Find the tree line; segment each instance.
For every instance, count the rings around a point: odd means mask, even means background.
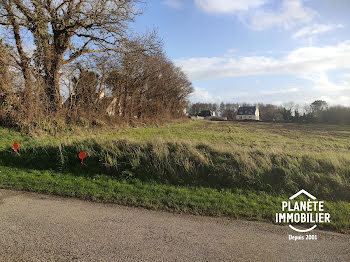
[[[192,91],[192,86],[186,75],[167,58],[160,39],[154,31],[140,36],[131,32],[130,25],[140,13],[139,8],[140,2],[136,0],[56,0],[0,0],[0,26],[6,36],[0,42],[0,119],[2,123],[11,124],[20,121],[36,121],[41,119],[57,117],[73,122],[82,117],[115,120],[175,118],[181,117],[187,105],[187,97]]]
[[[258,104],[260,115],[260,119],[263,121],[289,122],[302,123],[317,123],[346,124],[350,124],[350,107],[340,106],[329,106],[326,101],[321,100],[317,100],[312,103],[301,106],[292,102],[286,103],[282,105],[262,104],[263,103]],[[226,117],[230,120],[235,120],[238,109],[241,106],[246,106],[250,104],[244,103],[240,104],[236,103],[222,103],[218,104],[214,103],[194,103],[189,105],[188,112],[191,115],[197,115],[202,110],[211,110],[217,112],[222,117]]]

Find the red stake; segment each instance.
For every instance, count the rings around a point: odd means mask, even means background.
[[[13,146],[16,156],[18,154],[17,150],[19,147],[19,146],[18,142],[14,142]]]
[[[80,152],[79,155],[78,155],[81,160],[81,166],[83,167],[84,166],[84,162],[83,162],[86,157],[86,153],[84,152]]]

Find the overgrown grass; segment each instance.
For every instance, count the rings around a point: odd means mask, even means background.
[[[305,189],[319,198],[327,201],[327,208],[331,210],[332,224],[323,226],[343,232],[350,232],[350,128],[346,126],[339,126],[251,123],[217,123],[201,121],[189,123],[160,127],[120,130],[119,132],[82,135],[69,134],[54,137],[50,136],[33,138],[5,129],[0,129],[0,187],[10,188],[80,197],[80,198],[153,208],[167,209],[198,214],[217,215],[254,219],[273,220],[275,212],[280,210],[281,201],[301,189]],[[9,153],[13,141],[19,142],[21,147],[20,155],[15,156]],[[77,155],[81,151],[87,152],[86,166],[82,169]]]

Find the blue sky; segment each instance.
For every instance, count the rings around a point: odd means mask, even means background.
[[[259,102],[281,104],[291,101],[301,104],[309,103],[317,99],[324,99],[330,104],[340,104],[350,106],[350,18],[350,0],[344,0],[156,0],[150,0],[143,6],[144,12],[142,16],[138,17],[134,29],[142,32],[156,28],[163,40],[165,49],[170,59],[184,70],[193,84],[195,90],[191,97],[191,102],[244,102],[255,103]]]

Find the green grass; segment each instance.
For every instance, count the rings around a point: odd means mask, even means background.
[[[350,126],[255,123],[217,122],[199,121],[159,127],[127,129],[110,132],[104,132],[99,130],[85,131],[81,134],[72,132],[58,136],[31,137],[6,129],[0,129],[0,187],[69,196],[92,200],[197,214],[272,221],[276,212],[280,211],[281,201],[303,188],[326,202],[327,210],[331,210],[332,223],[321,227],[350,234]],[[8,152],[14,141],[20,142],[20,155],[14,156]],[[81,168],[77,154],[81,151],[87,151],[86,167]]]

